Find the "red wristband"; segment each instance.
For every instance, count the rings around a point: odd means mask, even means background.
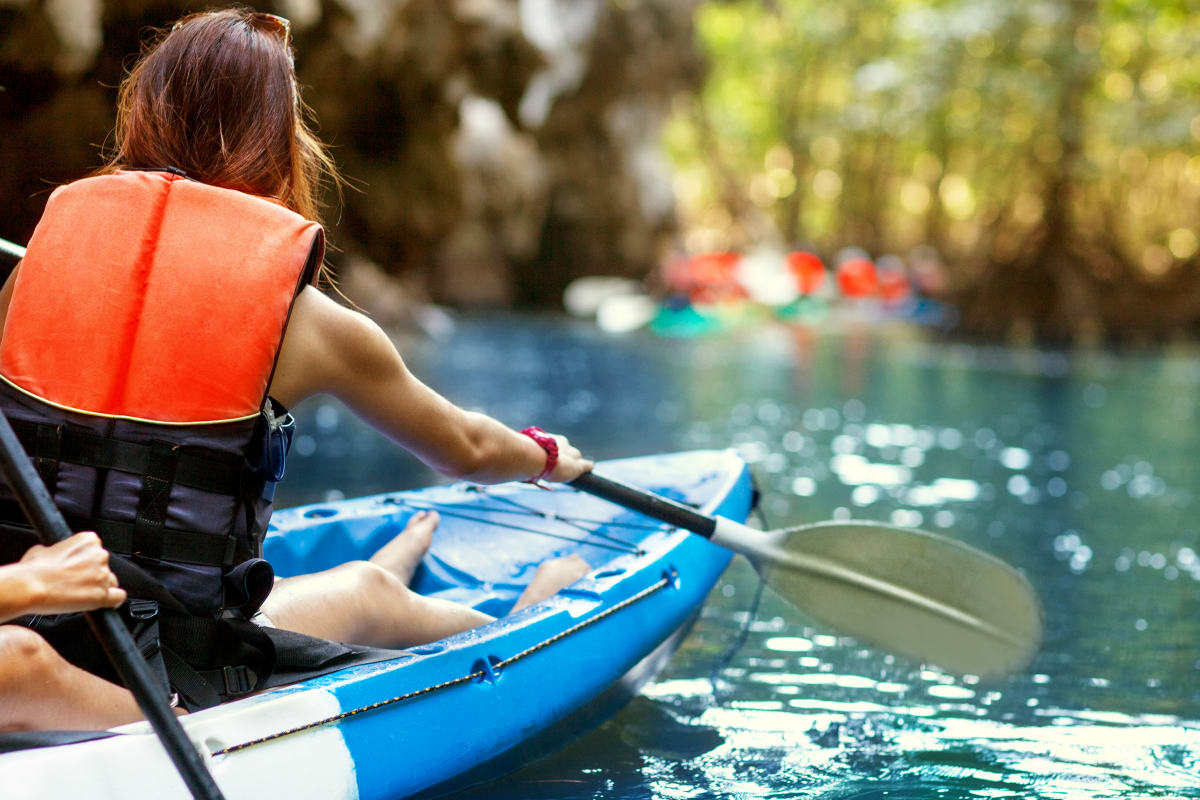
[[[528,479],[527,482],[537,483],[551,474],[557,466],[559,453],[557,440],[538,427],[530,426],[519,432],[529,437],[541,447],[546,452],[546,463],[544,469],[537,475]]]

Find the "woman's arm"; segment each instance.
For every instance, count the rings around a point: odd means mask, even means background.
[[[486,484],[539,476],[546,464],[546,454],[536,442],[486,415],[460,409],[414,377],[386,334],[365,315],[341,306],[312,287],[305,288],[297,298],[271,387],[271,394],[288,406],[318,392],[332,393],[377,428],[438,471],[453,477]],[[560,453],[557,467],[548,479],[567,482],[592,467],[564,437],[557,437]]]
[[[50,547],[36,545],[26,552],[19,562],[0,566],[0,623],[27,614],[54,614],[120,606],[127,594],[117,586],[117,579],[108,566],[109,555],[94,532],[82,532]]]

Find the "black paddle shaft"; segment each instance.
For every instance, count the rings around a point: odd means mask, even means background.
[[[223,800],[223,796],[196,749],[161,693],[155,690],[156,683],[141,653],[118,613],[110,608],[86,613],[87,621],[110,659],[123,683],[131,692],[171,758],[195,800]],[[42,543],[49,546],[69,538],[73,534],[26,454],[6,417],[0,412],[0,469]]]
[[[572,487],[672,525],[708,538],[712,537],[716,527],[716,521],[713,517],[700,513],[685,505],[649,492],[588,471],[568,484]]]

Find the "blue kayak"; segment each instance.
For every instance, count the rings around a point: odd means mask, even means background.
[[[412,796],[435,797],[505,774],[556,748],[610,716],[666,663],[732,555],[706,540],[566,487],[547,492],[524,483],[482,487],[460,484],[276,511],[264,550],[280,576],[312,572],[369,556],[401,530],[412,513],[437,509],[442,520],[412,586],[417,591],[472,606],[499,619],[485,626],[379,660],[275,689],[182,718],[186,729],[205,755],[226,798],[286,798],[389,800]],[[187,791],[146,723],[117,727],[106,737],[0,753],[0,774],[5,798],[187,798]],[[750,511],[753,491],[746,465],[731,451],[705,451],[603,462],[597,472],[741,522]],[[545,602],[507,615],[540,562],[575,553],[592,565],[591,573]]]

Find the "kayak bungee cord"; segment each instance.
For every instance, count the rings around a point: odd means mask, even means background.
[[[556,520],[564,522],[589,534],[623,544],[630,544],[616,537],[601,533],[599,529],[583,527],[588,524],[611,527],[620,527],[633,530],[648,531],[661,527],[661,523],[642,523],[614,520],[598,520],[559,514],[555,512],[535,508],[519,502],[505,495],[497,494],[489,494],[484,487],[477,487],[479,493],[492,499],[506,503],[528,514],[549,520]]]
[[[442,516],[477,522],[513,531],[539,535],[584,545],[631,554],[642,554],[641,549],[629,543],[614,539],[621,546],[603,541],[591,541],[587,539],[490,519],[447,509],[454,508],[454,504],[425,503],[408,500],[394,500],[390,498],[386,502],[410,507],[419,510],[429,510],[436,511]],[[502,509],[490,509],[485,507],[478,510],[486,512],[501,513],[521,513]]]
[[[469,503],[419,501],[397,496],[390,496],[381,501],[386,504],[402,505],[420,510],[431,510],[447,516],[481,523],[519,532],[535,534],[600,548],[638,554],[643,552],[637,545],[587,525],[622,528],[632,531],[647,532],[661,528],[661,523],[590,519],[560,514],[528,505],[501,494],[489,492],[487,487],[472,485],[467,490],[510,507]],[[507,514],[559,523],[583,532],[586,536],[582,538],[508,522],[500,522],[454,509],[494,514]],[[604,542],[591,541],[593,537]]]
[[[488,490],[492,487],[480,485],[470,485],[466,488],[473,493],[480,494],[490,499],[502,502],[519,510],[530,516],[576,523],[601,525],[641,530],[650,530],[660,528],[662,523],[656,522],[636,522],[611,519],[600,519],[581,517],[538,508],[519,502],[504,494],[494,493]],[[573,491],[582,497],[583,493],[565,486],[557,489],[548,489],[548,491]],[[631,513],[640,514],[640,512],[634,511]],[[596,532],[589,529],[584,529],[590,532]]]
[[[411,699],[491,676],[519,661],[640,601],[669,586],[673,585],[678,575],[672,571],[663,575],[658,581],[612,606],[504,660],[494,663],[486,663],[486,668],[474,670],[459,677],[356,708],[262,737],[212,751],[210,756],[215,757],[229,754],[316,728],[337,723],[350,718]]]

